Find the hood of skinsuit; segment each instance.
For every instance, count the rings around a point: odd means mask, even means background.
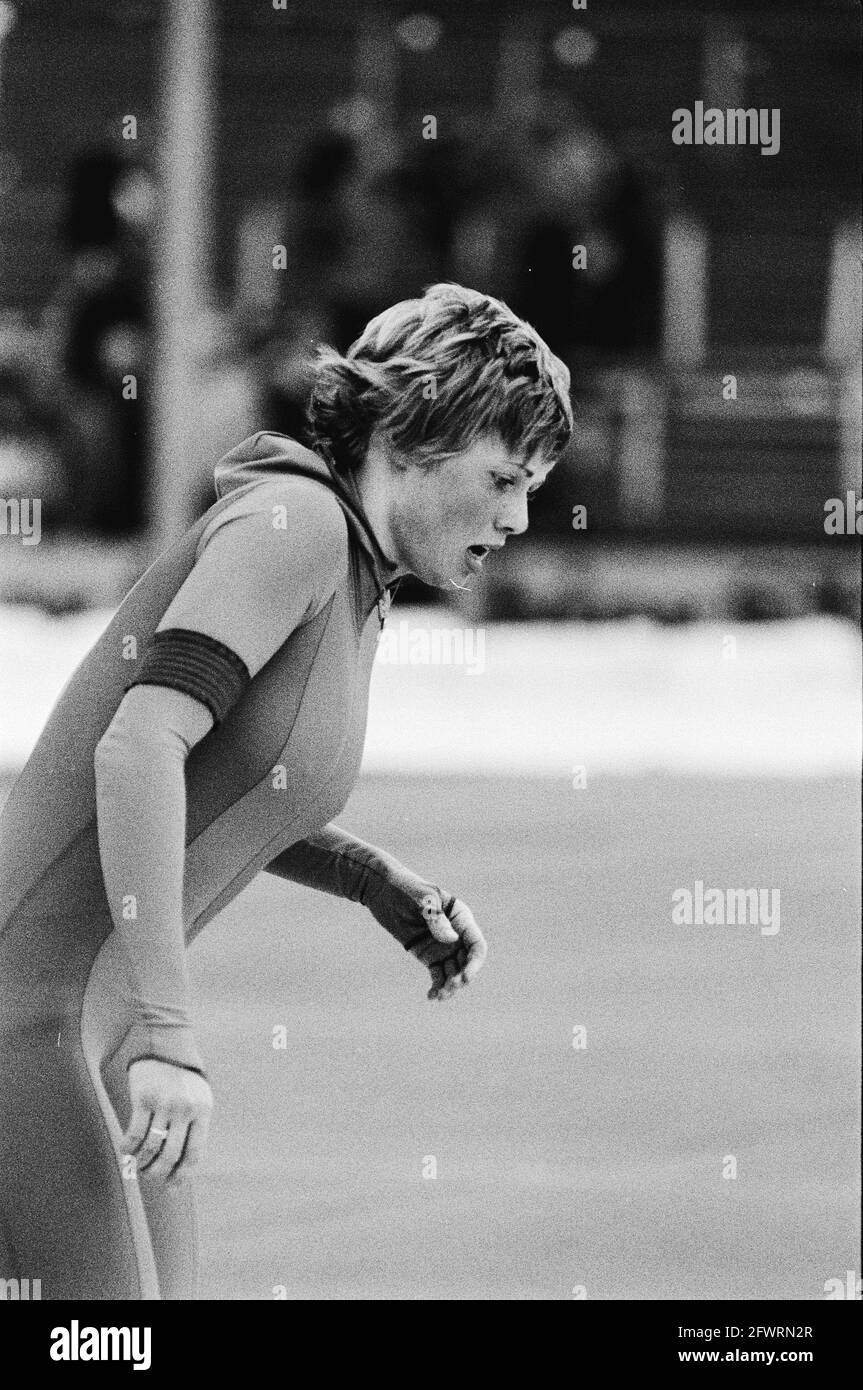
[[[304,476],[318,481],[335,493],[341,503],[352,533],[369,558],[375,578],[381,590],[393,583],[396,565],[390,562],[381,549],[371,528],[352,475],[337,472],[326,459],[288,436],[272,431],[258,431],[228,452],[217,464],[214,471],[216,493],[219,499],[251,483],[269,480],[281,474]]]

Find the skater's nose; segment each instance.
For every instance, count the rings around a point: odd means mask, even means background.
[[[529,522],[528,501],[526,492],[517,493],[514,488],[499,509],[495,524],[496,531],[505,539],[510,535],[520,535],[528,529]]]

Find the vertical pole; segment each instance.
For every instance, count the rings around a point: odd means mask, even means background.
[[[843,367],[840,374],[839,395],[840,446],[839,451],[839,473],[842,490],[855,492],[859,495],[863,481],[861,474],[861,455],[863,451],[863,399],[861,395],[861,361],[858,353],[856,360],[851,359]]]
[[[4,47],[9,34],[15,26],[16,16],[14,6],[6,0],[0,0],[0,118],[3,113],[3,105]],[[0,272],[5,275],[6,269],[5,243],[0,242]],[[0,161],[3,157],[2,129],[0,129]],[[6,191],[6,186],[0,182],[0,198]]]
[[[0,0],[0,97],[2,97],[2,74],[3,48],[9,34],[15,26],[16,20],[16,13],[14,5],[5,0]]]
[[[701,224],[694,219],[672,214],[665,227],[664,244],[663,353],[665,361],[672,364],[681,363],[691,366],[702,364],[707,353],[709,280],[707,236]]]
[[[210,278],[208,226],[212,204],[213,78],[213,0],[166,0],[166,18],[162,52],[162,85],[160,105],[160,201],[153,262],[155,348],[150,418],[152,433],[152,474],[149,512],[151,555],[158,554],[182,534],[190,522],[190,483],[186,461],[191,455],[195,377],[193,337],[194,323],[206,301]]]
[[[859,491],[861,484],[861,383],[861,334],[863,330],[863,292],[861,288],[861,227],[858,219],[847,219],[840,222],[834,233],[823,322],[821,349],[826,365],[839,375],[839,474],[843,491]]]
[[[823,357],[830,363],[845,364],[859,356],[863,319],[863,296],[861,292],[861,227],[858,219],[844,219],[835,229],[831,252],[821,345]]]

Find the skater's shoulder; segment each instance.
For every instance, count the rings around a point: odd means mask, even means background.
[[[348,528],[343,509],[334,493],[321,482],[300,474],[285,472],[251,480],[235,493],[215,504],[198,540],[196,555],[197,559],[218,532],[229,534],[238,544],[277,545],[287,537],[306,552],[329,555],[347,548]]]

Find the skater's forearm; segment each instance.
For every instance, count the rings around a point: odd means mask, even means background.
[[[266,866],[268,872],[318,890],[363,904],[384,928],[408,949],[427,932],[423,911],[429,896],[438,900],[441,907],[448,897],[436,885],[423,879],[408,869],[395,857],[330,823],[282,852]]]
[[[332,823],[309,836],[291,845],[266,866],[266,871],[312,888],[364,904],[370,882],[376,876],[385,878],[388,865],[402,867],[382,850],[365,842]]]
[[[204,1072],[192,1031],[183,923],[183,873],[185,853],[186,800],[184,766],[190,747],[212,727],[212,715],[202,703],[179,691],[157,686],[138,686],[127,692],[112,723],[97,746],[95,758],[98,839],[103,876],[112,919],[126,949],[135,1014],[133,1034],[134,1057],[151,1056]]]

